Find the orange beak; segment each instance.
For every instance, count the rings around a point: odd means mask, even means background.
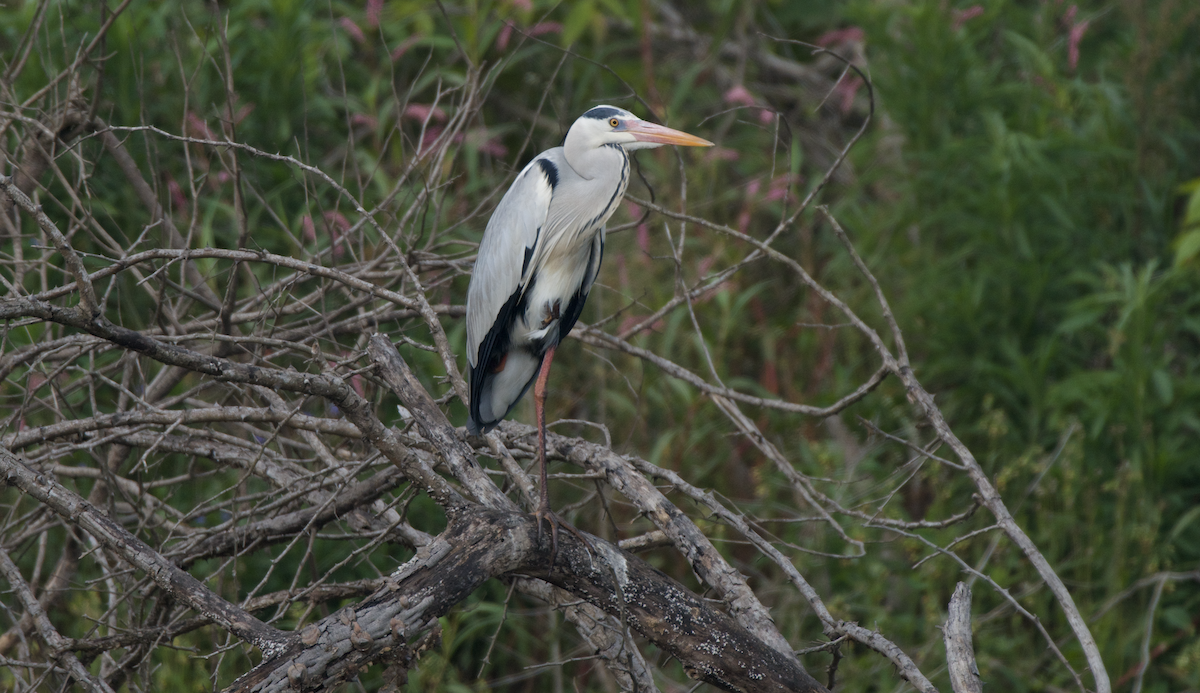
[[[637,141],[661,144],[703,147],[713,146],[713,142],[683,132],[645,121],[634,121],[625,124],[624,130],[632,134]]]

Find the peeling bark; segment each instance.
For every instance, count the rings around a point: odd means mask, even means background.
[[[445,532],[387,579],[387,586],[371,597],[289,636],[288,646],[231,686],[228,693],[254,691],[322,690],[342,682],[378,660],[399,668],[411,667],[414,655],[409,643],[487,579],[515,572],[537,577],[577,595],[608,614],[624,618],[633,629],[682,662],[691,677],[731,691],[826,691],[792,659],[785,658],[723,613],[691,594],[682,586],[629,553],[593,536],[594,555],[575,536],[560,536],[556,564],[548,569],[551,548],[549,536],[540,537],[533,516],[511,512],[481,510],[466,512],[454,520]]]

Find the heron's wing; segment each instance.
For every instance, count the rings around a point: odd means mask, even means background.
[[[467,319],[468,360],[470,364],[470,415],[467,427],[476,434],[494,427],[522,396],[532,383],[541,360],[540,356],[525,349],[512,349],[512,338],[516,320],[523,315],[538,255],[544,242],[545,225],[554,190],[558,183],[558,168],[552,160],[554,149],[538,156],[520,173],[495,210],[485,230],[468,290]]]
[[[531,262],[537,250],[557,180],[557,169],[547,157],[547,152],[535,158],[517,177],[498,205],[489,221],[480,245],[468,291],[467,314],[467,338],[468,360],[473,368],[488,356],[479,350],[503,314],[514,310],[527,281]],[[511,323],[512,315],[508,315],[503,322]]]
[[[584,304],[599,273],[604,250],[605,238],[604,229],[593,238],[588,258],[586,274],[578,291],[572,296],[563,312],[559,328],[560,338],[565,338],[571,330],[582,312]]]

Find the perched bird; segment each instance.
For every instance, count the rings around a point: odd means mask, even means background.
[[[467,342],[470,376],[469,431],[476,436],[493,428],[504,418],[532,385],[534,390],[541,478],[540,506],[536,513],[540,535],[542,520],[550,524],[553,543],[560,521],[550,510],[546,475],[544,407],[547,377],[556,348],[576,322],[600,269],[605,237],[604,225],[624,197],[630,174],[629,151],[665,145],[712,146],[707,140],[644,121],[624,109],[603,105],[588,110],[572,124],[561,146],[540,153],[521,171],[491,216],[480,244],[467,298]]]

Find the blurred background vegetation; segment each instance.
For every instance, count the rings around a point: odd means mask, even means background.
[[[812,187],[867,114],[867,89],[849,75],[829,94],[811,94],[770,66],[770,55],[811,68],[821,57],[768,36],[813,42],[854,57],[873,80],[878,110],[865,136],[819,199],[840,219],[883,284],[909,342],[914,369],[994,479],[1009,506],[1072,590],[1101,647],[1116,690],[1130,690],[1152,625],[1143,691],[1200,690],[1200,587],[1194,579],[1167,580],[1151,614],[1156,575],[1200,569],[1200,6],[1190,0],[1113,0],[1000,2],[779,0],[579,0],[301,2],[281,0],[211,3],[175,0],[130,5],[107,34],[93,108],[112,125],[147,125],[200,138],[228,135],[268,152],[290,153],[323,168],[368,205],[382,204],[423,139],[447,119],[437,94],[468,79],[468,61],[494,70],[481,113],[435,178],[440,193],[405,240],[407,250],[470,257],[498,191],[537,150],[555,145],[575,117],[595,103],[613,103],[714,140],[719,148],[686,166],[688,211],[763,237]],[[716,490],[763,519],[795,519],[806,510],[751,445],[729,433],[721,412],[698,391],[629,356],[569,344],[556,365],[550,416],[603,422],[618,449],[632,451]],[[868,345],[829,324],[837,317],[781,271],[756,265],[697,301],[697,315],[719,377],[745,392],[828,405],[875,370]],[[879,502],[880,489],[913,474],[892,504],[900,517],[938,519],[965,508],[968,482],[929,465],[915,472],[902,448],[881,445],[858,418],[900,435],[923,435],[899,388],[889,385],[835,420],[820,423],[773,411],[747,411],[806,474],[831,479],[828,492],[848,505]],[[939,625],[960,570],[945,558],[912,567],[926,549],[894,534],[851,527],[870,547],[862,559],[807,557],[800,566],[839,617],[878,628],[902,646],[942,690],[947,690]],[[560,690],[605,688],[586,663],[526,669],[573,654],[547,634],[567,627],[534,603],[513,602],[488,666],[476,677],[503,610],[505,586],[494,584],[444,621],[443,642],[415,671],[408,690]],[[364,251],[338,236],[355,218],[333,191],[306,186],[283,164],[248,158],[242,162],[260,204],[251,207],[252,246],[337,263]],[[677,271],[663,223],[628,205],[614,219],[602,277],[583,319],[617,333],[673,296]],[[237,237],[231,190],[215,153],[136,133],[128,144],[158,175],[161,201],[202,233],[200,244],[233,248]],[[992,690],[1055,691],[1074,687],[1035,629],[981,583],[975,583],[976,646],[982,677]],[[103,2],[53,2],[11,98],[26,99],[75,56],[67,52],[104,22]],[[1041,614],[1077,669],[1083,660],[1049,595],[1016,550],[985,535],[958,547],[963,555]],[[810,210],[775,243],[858,307],[869,296],[826,226]],[[727,548],[796,648],[810,644],[820,626],[767,563],[731,541]],[[146,216],[111,165],[97,165],[87,178],[87,193],[106,211],[109,230],[132,245]],[[684,310],[676,310],[634,342],[706,374],[705,354]],[[633,196],[679,208],[682,170],[671,152],[641,153]],[[159,649],[159,690],[208,690],[210,672],[230,661]],[[883,658],[847,645],[839,676],[846,690],[896,691],[899,680]],[[742,257],[727,240],[689,228],[681,271],[688,283]],[[0,56],[11,65],[39,4],[19,1],[0,8]],[[836,555],[845,549],[828,531],[780,521],[779,538]],[[679,579],[695,584],[684,563],[665,551],[650,560]],[[455,226],[460,244],[427,248],[423,233]],[[942,544],[991,520],[979,518],[926,536]],[[462,303],[467,283],[461,278],[438,289],[439,302]],[[54,616],[60,623],[91,608],[82,593]],[[233,100],[221,75],[223,31],[233,65]],[[189,182],[181,158],[191,155],[212,174]],[[436,395],[440,365],[431,354],[421,364]],[[211,651],[211,636],[194,634],[176,644]],[[463,326],[446,319],[447,332],[462,344]],[[599,512],[576,522],[602,532]],[[350,565],[339,579],[376,574]],[[813,671],[829,662],[823,653],[805,660]],[[330,565],[347,554],[329,541]],[[132,323],[146,307],[121,306]],[[592,428],[557,430],[601,439]],[[690,39],[662,27],[691,27]]]

